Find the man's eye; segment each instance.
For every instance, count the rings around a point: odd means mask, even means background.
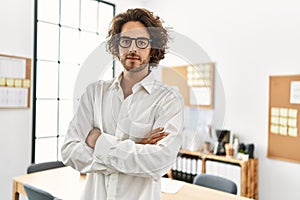
[[[132,40],[126,39],[122,39],[121,42],[123,44],[129,44],[131,41]]]
[[[142,46],[146,45],[146,42],[142,40],[138,40],[138,44]]]

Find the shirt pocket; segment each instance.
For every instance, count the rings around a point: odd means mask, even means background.
[[[130,132],[129,139],[130,139],[136,142],[140,142],[143,138],[145,138],[152,129],[153,124],[151,123],[145,123],[131,122],[130,127]]]

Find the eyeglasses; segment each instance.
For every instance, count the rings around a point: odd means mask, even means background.
[[[152,40],[144,37],[132,38],[126,36],[122,36],[121,38],[120,36],[118,42],[121,47],[125,48],[129,48],[131,45],[133,40],[135,40],[135,43],[138,48],[143,49],[147,48],[151,41]]]

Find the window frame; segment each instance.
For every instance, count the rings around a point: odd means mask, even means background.
[[[44,20],[39,20],[38,17],[38,4],[39,0],[35,0],[34,3],[34,33],[33,56],[33,71],[32,80],[33,84],[32,91],[32,138],[31,158],[31,162],[34,163],[36,162],[36,143],[39,138],[36,137],[37,133],[36,127],[37,117],[37,100],[38,102],[37,93],[37,72],[38,64],[37,66],[38,61],[42,61],[38,59],[38,22],[40,21],[44,22]],[[56,153],[57,151],[56,159],[58,159],[59,158],[58,153],[60,152],[59,148],[59,144],[60,136],[59,131],[57,131],[56,136],[47,137],[47,136],[41,139],[47,138],[45,139],[50,138],[50,139],[55,138],[56,140]],[[112,6],[112,16],[115,16],[116,8],[115,4],[106,1],[100,0],[93,0],[98,2],[98,6],[100,2],[107,5]],[[112,77],[116,76],[115,75],[115,65],[113,60],[112,73]],[[59,36],[58,41],[60,45],[60,33],[61,30],[60,19],[58,23],[59,29]],[[59,19],[61,15],[61,1],[63,0],[58,0],[59,4]],[[82,6],[81,2],[84,0],[79,0],[80,7],[83,7]],[[58,104],[59,102],[59,95],[56,101]],[[58,112],[56,120],[59,121],[59,119]],[[79,11],[79,19],[80,21],[80,17],[81,11]],[[60,60],[58,57],[58,64],[60,64]],[[60,50],[60,46],[59,44],[58,47],[58,51]],[[58,77],[58,82],[60,81],[60,77]],[[99,20],[99,16],[97,16],[97,20]],[[53,22],[47,22],[51,24]],[[99,34],[97,29],[97,35]],[[81,31],[79,27],[79,31]],[[57,126],[57,130],[59,129]]]

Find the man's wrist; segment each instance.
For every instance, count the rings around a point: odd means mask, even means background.
[[[88,146],[94,149],[97,139],[99,138],[101,134],[101,130],[98,128],[94,127],[89,133],[86,139],[86,141],[85,141]]]
[[[95,127],[89,132],[89,134],[93,133],[91,134],[96,133],[100,135],[101,135],[101,130],[99,128]]]

